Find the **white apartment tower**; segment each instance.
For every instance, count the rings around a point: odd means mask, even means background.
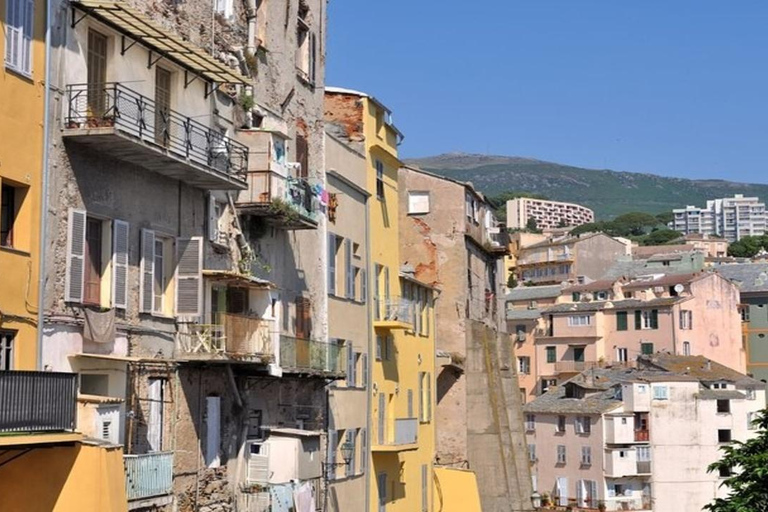
[[[521,197],[507,201],[507,228],[512,229],[520,229],[525,228],[530,218],[535,218],[538,229],[550,229],[560,227],[574,227],[584,224],[594,222],[594,212],[590,209],[577,204]]]
[[[756,197],[745,197],[741,194],[736,194],[735,197],[709,200],[705,208],[690,206],[673,210],[674,219],[670,226],[675,230],[687,234],[697,233],[720,236],[731,242],[735,242],[746,236],[758,236],[766,233],[766,215],[765,204]]]

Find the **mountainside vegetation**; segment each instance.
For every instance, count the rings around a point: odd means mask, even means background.
[[[707,199],[732,196],[737,193],[768,199],[768,185],[735,183],[723,180],[694,180],[666,177],[650,174],[588,169],[526,158],[456,153],[450,153],[433,157],[405,160],[410,165],[417,166],[425,170],[459,180],[472,182],[477,189],[489,196],[498,196],[506,191],[510,194],[539,196],[554,200],[578,203],[593,209],[599,220],[607,220],[628,212],[664,213],[688,205],[704,206]]]

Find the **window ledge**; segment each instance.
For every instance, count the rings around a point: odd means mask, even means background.
[[[7,246],[0,246],[0,252],[7,252],[13,254],[19,255],[20,256],[31,257],[31,253],[25,250]]]
[[[5,67],[6,71],[24,80],[34,83],[34,79],[32,73],[27,73],[23,71],[7,65]]]

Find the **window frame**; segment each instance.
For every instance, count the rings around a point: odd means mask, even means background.
[[[386,198],[385,191],[384,177],[385,171],[384,163],[379,159],[375,159],[376,179],[376,196],[378,200],[384,202]]]
[[[7,0],[5,15],[5,25],[6,37],[5,42],[4,65],[5,69],[28,78],[32,78],[34,52],[33,52],[35,9],[34,0]],[[17,7],[15,11],[11,10],[13,6]],[[10,42],[15,39],[15,46]],[[13,54],[15,48],[16,54]]]
[[[14,343],[17,331],[4,329],[0,331],[0,371],[10,371],[14,369],[14,360],[15,358]]]
[[[431,195],[429,191],[421,190],[407,190],[407,215],[428,215],[431,211]],[[426,202],[426,209],[415,209],[412,200],[413,198],[427,201]]]

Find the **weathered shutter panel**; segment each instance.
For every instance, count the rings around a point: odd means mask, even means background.
[[[153,299],[155,248],[155,232],[147,229],[142,229],[141,234],[141,259],[140,268],[141,272],[140,295],[140,312],[145,313],[153,313]]]
[[[147,427],[147,438],[151,451],[162,451],[163,415],[163,388],[164,380],[157,378],[150,378],[148,382],[149,416],[149,421]]]
[[[317,39],[315,34],[311,32],[310,37],[310,62],[309,71],[310,81],[315,84],[316,81],[317,57]]]
[[[365,268],[360,268],[360,300],[363,304],[367,302],[368,286],[367,277],[367,273]]]
[[[218,218],[216,210],[216,201],[212,193],[208,198],[208,237],[209,241],[214,242],[218,242]]]
[[[23,35],[21,51],[21,68],[23,72],[31,74],[32,68],[32,50],[31,52],[33,33],[34,11],[34,0],[23,0],[22,2],[24,19],[23,24]]]
[[[336,249],[336,237],[333,233],[328,233],[328,294],[332,294],[335,295],[336,289],[336,263],[335,259]]]
[[[368,354],[361,354],[362,379],[361,386],[366,389],[368,385]]]
[[[347,357],[347,374],[346,379],[348,387],[356,387],[355,376],[355,355],[353,347],[351,341],[347,341],[346,347]]]
[[[202,286],[203,246],[201,237],[193,237],[178,240],[176,282],[176,315],[182,315],[197,316],[201,315],[202,297]]]
[[[408,388],[407,393],[407,417],[409,418],[413,418],[413,390]]]
[[[127,300],[129,252],[129,223],[119,220],[113,220],[113,282],[112,291],[113,295],[112,299],[113,307],[121,309],[127,309]]]
[[[430,422],[432,417],[432,383],[431,379],[432,375],[431,373],[426,373],[427,395],[427,402],[426,421]]]
[[[425,464],[421,466],[421,483],[422,505],[422,512],[428,512],[428,491],[429,487],[428,472],[428,465]]]
[[[17,0],[7,0],[7,18],[5,26],[6,36],[6,46],[5,59],[7,66],[17,69],[20,68],[20,59],[19,59],[22,34],[21,33],[21,2]]]
[[[301,165],[300,173],[298,177],[303,178],[307,178],[309,174],[308,163],[308,145],[306,137],[297,133],[296,140],[296,154],[297,162]]]
[[[627,313],[625,312],[617,312],[616,316],[617,320],[617,330],[619,331],[623,331],[627,330],[628,326],[627,325]]]
[[[352,244],[350,239],[344,239],[345,255],[345,297],[348,299],[354,299],[355,295],[354,276],[352,262]]]
[[[651,328],[654,329],[658,329],[658,310],[654,308],[651,312]]]
[[[85,210],[70,209],[68,219],[68,236],[67,267],[65,293],[65,300],[68,302],[82,302],[84,285],[85,246],[86,224],[87,216]]]
[[[360,470],[361,474],[365,474],[367,470],[367,459],[368,446],[367,429],[363,427],[360,431]]]
[[[376,335],[376,360],[381,362],[382,358],[383,354],[382,355],[383,350],[382,346],[383,342],[383,337],[380,335]]]
[[[331,480],[335,479],[336,471],[335,463],[336,459],[336,451],[338,431],[334,430],[330,430],[328,433],[327,461],[329,470],[328,471],[328,479]]]
[[[425,393],[424,379],[425,373],[423,372],[419,372],[419,387],[418,391],[419,397],[419,408],[418,413],[419,417],[419,421],[422,422],[425,420],[425,410],[426,408],[424,392]]]
[[[220,433],[221,421],[221,410],[220,397],[216,396],[208,396],[206,399],[206,445],[205,460],[207,468],[215,468],[220,466],[220,455],[221,437]]]
[[[639,310],[635,310],[635,329],[638,330],[642,329],[642,312]]]
[[[378,441],[379,445],[383,445],[385,442],[385,432],[386,410],[386,398],[384,392],[379,392],[378,415]]]

